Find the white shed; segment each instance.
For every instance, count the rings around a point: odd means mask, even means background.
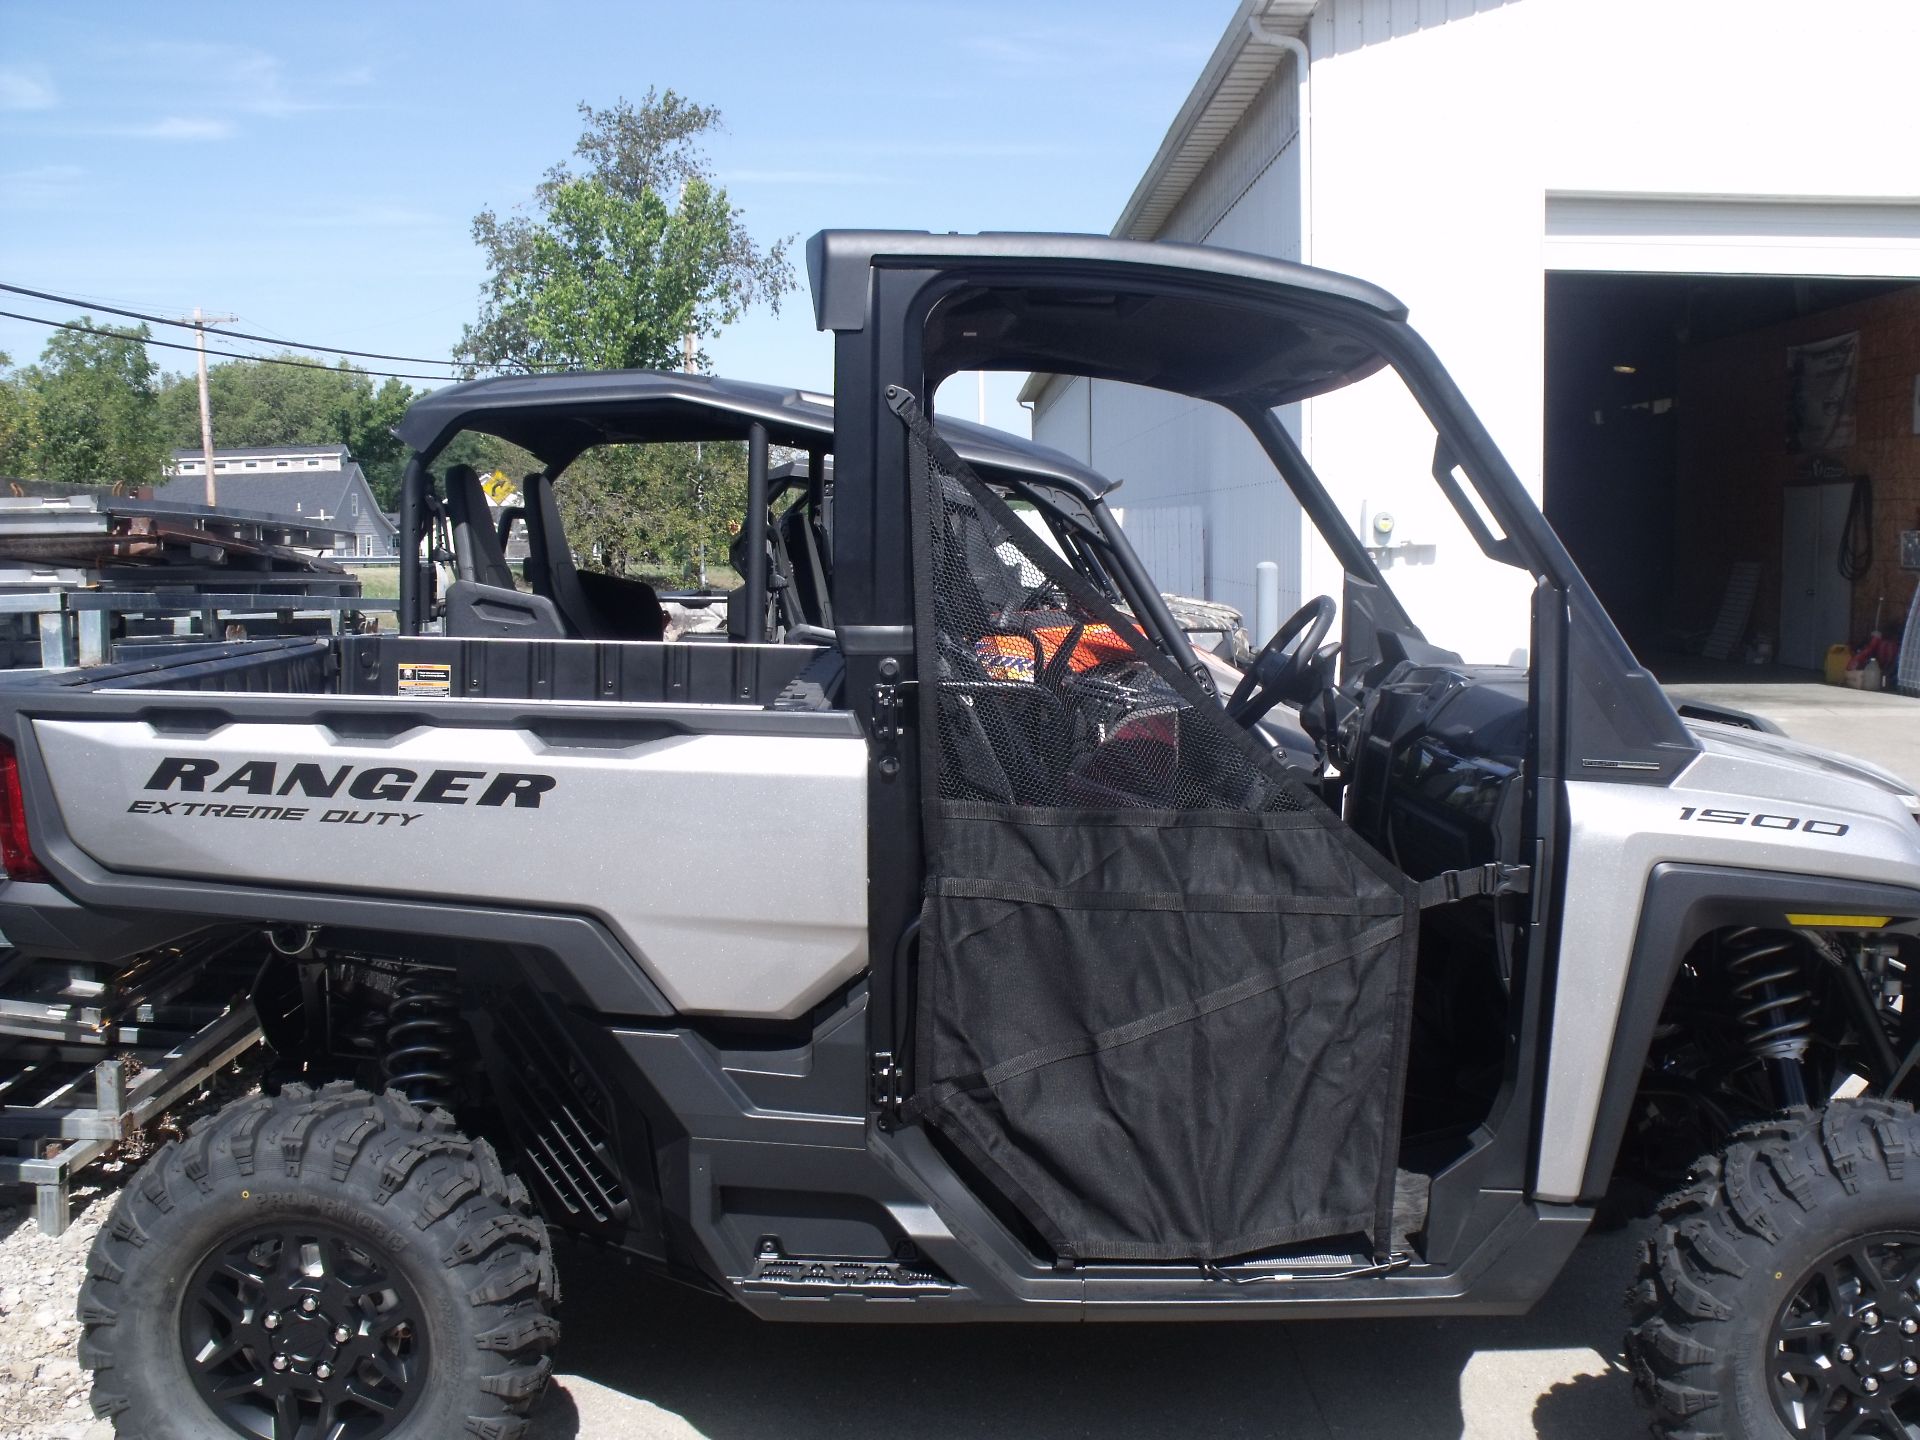
[[[1898,531],[1920,527],[1920,205],[1912,67],[1920,48],[1920,4],[1905,0],[1480,0],[1242,0],[1114,229],[1115,235],[1219,244],[1354,273],[1400,296],[1641,652],[1682,649],[1712,619],[1733,573],[1758,574],[1744,638],[1807,665],[1832,641],[1859,638],[1877,605],[1904,615],[1915,577],[1898,566]],[[1034,435],[1126,481],[1115,501],[1163,586],[1252,608],[1255,563],[1281,565],[1283,613],[1313,593],[1339,593],[1338,572],[1239,423],[1196,403],[1078,378],[1032,376]],[[1432,487],[1406,417],[1371,383],[1297,408],[1289,423],[1356,527],[1385,511],[1408,558],[1391,578],[1448,615],[1435,639],[1478,659],[1504,659],[1527,644],[1514,578],[1471,551]],[[1790,348],[1853,337],[1849,424],[1811,438],[1791,434]],[[1827,563],[1850,543],[1852,564]]]

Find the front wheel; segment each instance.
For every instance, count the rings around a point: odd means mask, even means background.
[[[1908,1104],[1855,1099],[1835,1102],[1822,1111],[1801,1110],[1742,1130],[1722,1153],[1699,1163],[1695,1183],[1664,1201],[1631,1298],[1636,1320],[1626,1342],[1638,1394],[1654,1411],[1654,1431],[1673,1440],[1909,1440],[1920,1435],[1920,1121]]]
[[[167,1440],[233,1435],[265,1440],[426,1440],[455,1435],[516,1440],[549,1373],[556,1294],[546,1235],[519,1182],[504,1174],[491,1148],[401,1098],[332,1085],[237,1101],[155,1154],[122,1194],[94,1244],[79,1304],[82,1364],[94,1372],[93,1409],[113,1419],[117,1436]]]

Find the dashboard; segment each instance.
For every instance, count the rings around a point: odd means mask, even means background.
[[[1404,872],[1416,879],[1518,855],[1529,727],[1527,670],[1513,666],[1467,666],[1451,655],[1438,658],[1423,644],[1390,643],[1396,638],[1384,632],[1386,658],[1349,686],[1346,694],[1359,708],[1341,734],[1336,756],[1347,779],[1345,810],[1349,823]]]

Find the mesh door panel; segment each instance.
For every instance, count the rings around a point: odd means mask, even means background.
[[[1117,1260],[1222,1259],[1273,1246],[1364,1231],[1386,1244],[1411,981],[1412,888],[1340,821],[957,458],[907,398],[895,405],[911,433],[916,547],[916,619],[928,873],[922,931],[911,1116],[927,1120],[961,1148],[1062,1256]]]
[[[1254,813],[1305,809],[1316,802],[1266,767],[1243,736],[1196,709],[1192,681],[1143,637],[1135,625],[1074,572],[996,494],[935,461],[927,466],[931,487],[931,595],[935,612],[933,674],[940,736],[938,775],[940,797],[1016,804],[1173,809],[1230,808]]]

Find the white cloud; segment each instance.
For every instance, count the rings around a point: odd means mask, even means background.
[[[28,111],[52,109],[57,102],[57,94],[49,73],[42,67],[0,66],[0,111]]]
[[[210,86],[204,100],[209,107],[238,113],[276,117],[342,108],[338,102],[314,95],[310,79],[303,90],[290,85],[284,64],[278,57],[257,48],[220,42],[164,41],[145,44],[139,50],[147,62],[170,71],[202,75],[217,83]],[[373,80],[371,69],[363,66],[337,73],[323,84],[344,88],[362,88]]]
[[[0,173],[0,207],[14,211],[52,210],[66,207],[80,192],[79,182],[86,171],[75,165],[53,164]]]
[[[276,214],[276,223],[287,229],[368,231],[428,228],[446,223],[445,217],[431,211],[403,204],[350,201],[345,203],[322,206],[294,205]]]
[[[114,128],[106,133],[132,139],[196,142],[225,140],[235,132],[231,123],[224,120],[202,117],[169,116],[161,119]]]

